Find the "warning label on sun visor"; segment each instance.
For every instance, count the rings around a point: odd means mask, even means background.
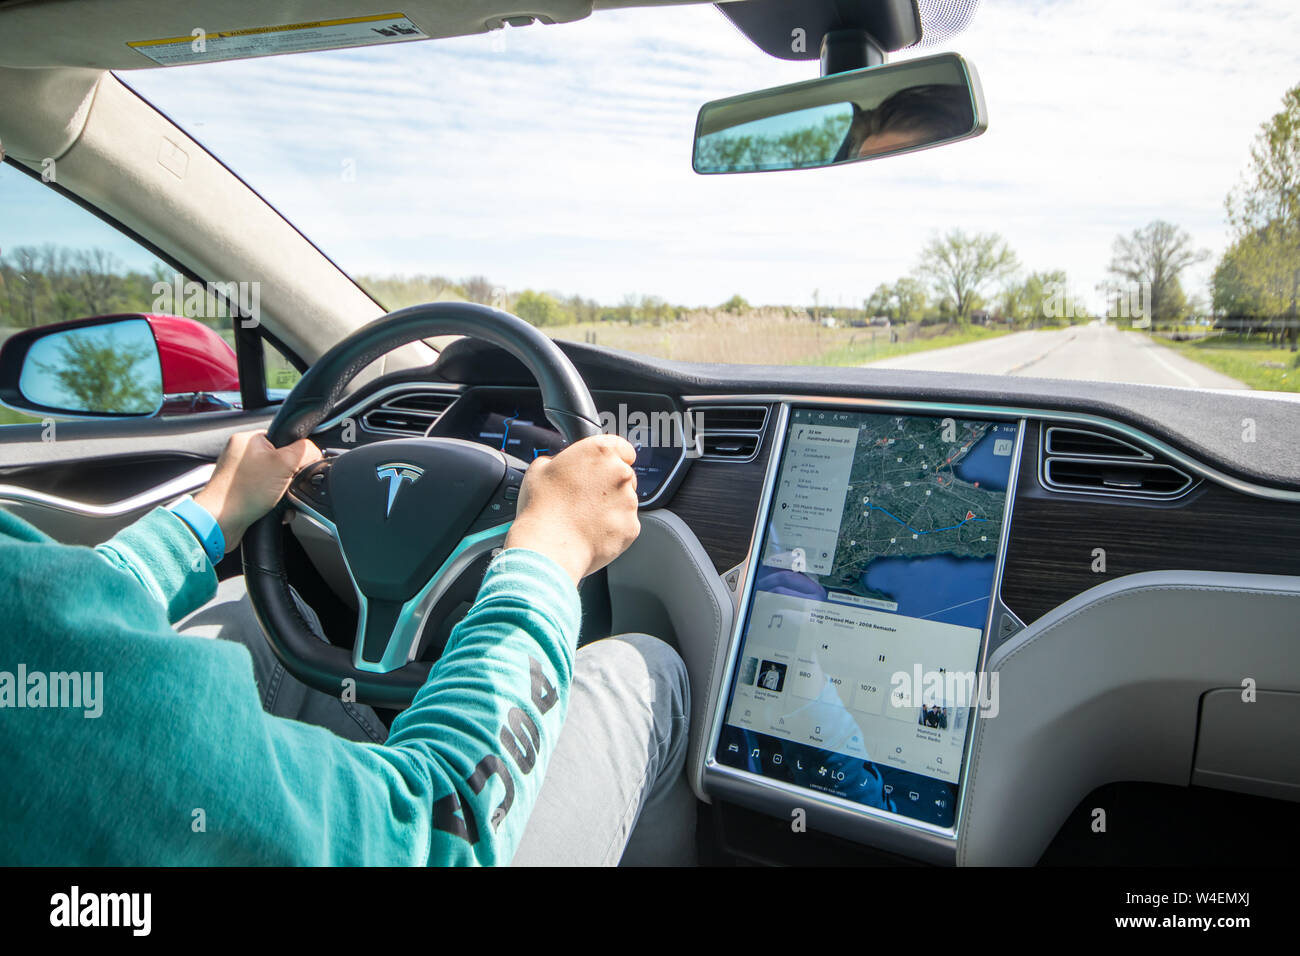
[[[128,46],[161,65],[169,66],[407,41],[429,38],[405,14],[396,13],[225,31],[207,31],[200,27],[187,36],[128,42]]]

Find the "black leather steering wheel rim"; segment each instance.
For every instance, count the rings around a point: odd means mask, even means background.
[[[338,343],[309,368],[280,407],[267,432],[268,441],[279,448],[307,436],[332,413],[347,386],[359,372],[386,353],[404,344],[442,335],[461,334],[489,341],[516,356],[537,379],[546,416],[569,443],[601,432],[599,414],[590,393],[574,366],[550,339],[517,316],[474,303],[433,303],[402,309],[367,324]],[[431,664],[414,662],[382,674],[354,667],[352,653],[318,638],[294,599],[284,561],[282,503],[256,523],[243,535],[242,554],[246,586],[254,612],[274,654],[294,676],[313,688],[337,697],[350,691],[357,702],[396,708],[405,707],[427,679]]]
[[[549,338],[523,320],[507,312],[474,303],[448,302],[412,306],[376,319],[346,337],[311,366],[287,396],[268,429],[267,438],[278,448],[310,435],[313,429],[328,417],[346,387],[361,370],[393,349],[426,338],[457,334],[482,339],[503,348],[521,361],[536,378],[542,392],[543,406],[555,426],[569,442],[601,432],[599,415],[589,391],[570,361]]]

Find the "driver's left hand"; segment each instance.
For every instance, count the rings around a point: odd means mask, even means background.
[[[249,526],[273,508],[287,490],[292,479],[300,469],[322,458],[319,449],[309,439],[301,439],[278,450],[266,439],[264,430],[237,433],[231,436],[217,461],[215,471],[207,485],[192,497],[216,519],[224,536],[227,552],[234,550]]]

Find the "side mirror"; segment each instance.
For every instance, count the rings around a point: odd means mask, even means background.
[[[134,314],[88,318],[25,330],[10,337],[0,348],[0,403],[22,412],[72,417],[134,417],[239,407],[238,369],[233,349],[213,330],[193,320],[176,316]]]
[[[895,64],[870,67],[711,102],[701,107],[696,126],[693,167],[700,174],[735,173],[823,167],[880,158],[979,136],[988,127],[983,96],[975,68],[958,54],[946,53]]]

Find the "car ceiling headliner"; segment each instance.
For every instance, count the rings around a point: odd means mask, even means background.
[[[531,15],[542,23],[561,23],[586,18],[595,9],[662,6],[704,2],[708,0],[401,0],[371,5],[351,0],[0,0],[0,66],[27,68],[52,67],[84,67],[119,70],[157,67],[154,62],[127,44],[131,42],[189,35],[198,27],[211,32],[297,24],[340,18],[403,13],[432,39],[477,34],[501,27],[508,16]]]

